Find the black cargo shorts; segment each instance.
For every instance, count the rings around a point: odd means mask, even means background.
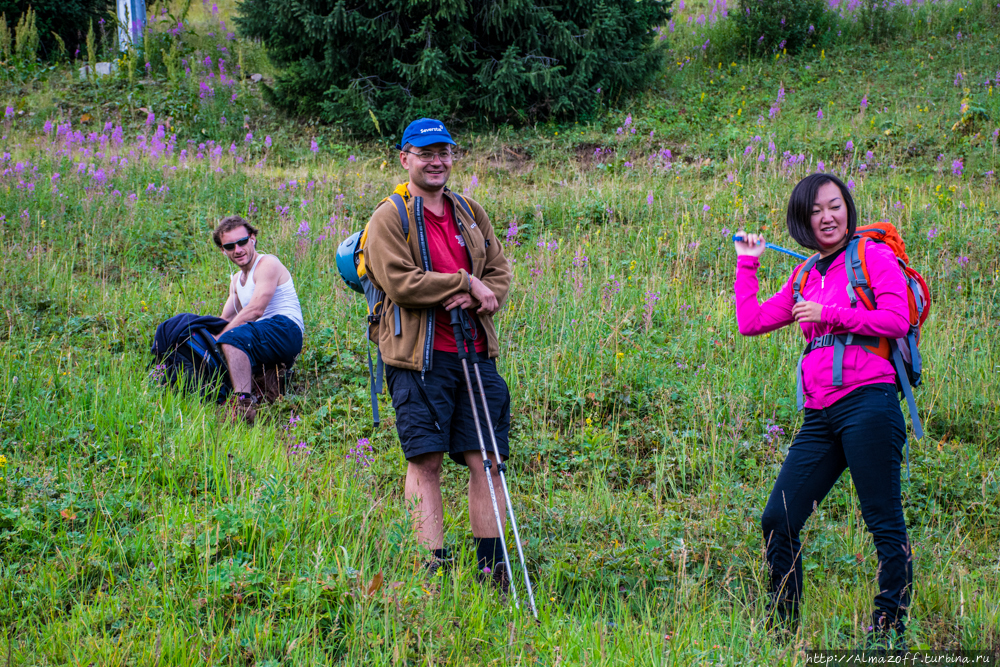
[[[405,458],[409,459],[426,453],[445,452],[457,463],[465,465],[464,452],[480,450],[472,413],[470,409],[468,391],[458,354],[434,350],[432,368],[421,377],[421,372],[386,365],[386,378],[396,416],[396,425]],[[509,456],[510,397],[507,384],[497,371],[495,359],[480,358],[479,366],[498,449],[505,461]],[[493,450],[482,408],[474,368],[469,363],[469,371],[487,455],[493,458]]]

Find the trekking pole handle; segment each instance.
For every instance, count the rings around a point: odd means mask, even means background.
[[[803,260],[809,259],[808,257],[794,251],[766,242],[765,247],[791,256]],[[735,241],[744,241],[743,237],[737,235],[733,235],[732,240]]]
[[[468,355],[463,328],[461,320],[461,307],[455,307],[450,312],[451,323],[458,352],[459,359],[467,359]]]

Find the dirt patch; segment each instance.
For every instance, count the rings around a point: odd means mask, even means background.
[[[502,146],[499,150],[489,154],[486,158],[486,162],[488,167],[507,171],[513,174],[523,174],[531,171],[534,167],[530,151],[524,147],[518,147]]]
[[[593,168],[596,164],[600,164],[612,162],[616,159],[617,153],[616,147],[608,147],[601,144],[588,142],[575,145],[574,152],[576,161],[581,168],[585,170]]]

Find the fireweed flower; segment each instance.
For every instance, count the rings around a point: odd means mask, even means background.
[[[860,105],[861,110],[863,111],[867,108],[868,104],[867,94],[862,99]]]
[[[357,440],[356,446],[351,448],[345,458],[361,469],[368,469],[374,461],[373,450],[372,446],[367,438],[361,438]]]
[[[645,299],[643,317],[644,323],[647,330],[652,327],[652,316],[654,312],[656,304],[661,298],[660,292],[648,291],[645,294]]]
[[[311,143],[310,149],[314,154],[319,152],[319,148],[318,143],[314,140],[312,140]]]
[[[952,171],[953,175],[960,176],[962,175],[963,166],[963,162],[961,158],[960,158],[952,162]]]
[[[515,239],[518,233],[518,228],[516,220],[513,220],[510,224],[506,232],[505,244],[509,245],[512,243],[516,243]]]
[[[927,238],[928,240],[932,240],[936,238],[939,234],[939,230],[935,227],[932,227],[927,233]]]
[[[852,151],[854,148],[854,144],[852,140],[848,140],[845,147],[847,151]]]
[[[272,141],[270,135],[266,135],[264,143],[266,148],[270,148],[272,144]]]
[[[821,108],[819,108],[817,112],[817,120],[822,120],[823,118],[823,113]]]

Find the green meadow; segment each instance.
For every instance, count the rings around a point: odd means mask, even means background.
[[[902,231],[912,263],[928,281],[934,303],[923,333],[924,383],[916,392],[926,437],[911,441],[902,497],[914,553],[915,588],[907,638],[913,648],[1000,651],[1000,187],[997,180],[1000,110],[1000,4],[971,0],[899,7],[885,38],[872,42],[842,6],[839,32],[801,54],[741,58],[732,23],[704,2],[675,3],[662,79],[633,100],[601,99],[601,114],[574,122],[495,127],[452,126],[461,150],[450,184],[484,205],[515,271],[510,296],[498,319],[502,369],[512,395],[511,490],[539,607],[539,621],[477,584],[462,468],[445,463],[446,543],[458,552],[454,570],[427,577],[402,495],[405,469],[388,396],[381,396],[382,427],[371,429],[363,299],[345,287],[333,262],[338,242],[364,225],[374,206],[403,178],[391,137],[361,142],[338,128],[284,115],[265,104],[253,75],[274,76],[262,46],[224,36],[236,3],[193,3],[181,37],[166,34],[186,3],[151,6],[159,36],[182,44],[129,75],[129,54],[113,77],[81,81],[75,65],[3,67],[0,83],[0,310],[0,665],[801,665],[808,649],[862,646],[876,588],[877,558],[848,475],[844,475],[803,531],[806,590],[801,629],[790,639],[768,634],[762,626],[766,574],[758,519],[802,416],[795,411],[794,367],[804,341],[795,327],[750,340],[737,333],[732,292],[736,256],[729,237],[741,226],[797,251],[784,229],[784,208],[796,180],[820,168],[849,181],[863,222],[889,220]],[[259,249],[277,254],[292,272],[306,321],[305,343],[287,395],[261,411],[254,428],[228,425],[222,408],[158,384],[149,348],[156,324],[179,312],[220,313],[232,267],[209,239],[217,220],[236,212],[260,227]],[[761,260],[762,299],[777,290],[797,261],[769,250]]]

